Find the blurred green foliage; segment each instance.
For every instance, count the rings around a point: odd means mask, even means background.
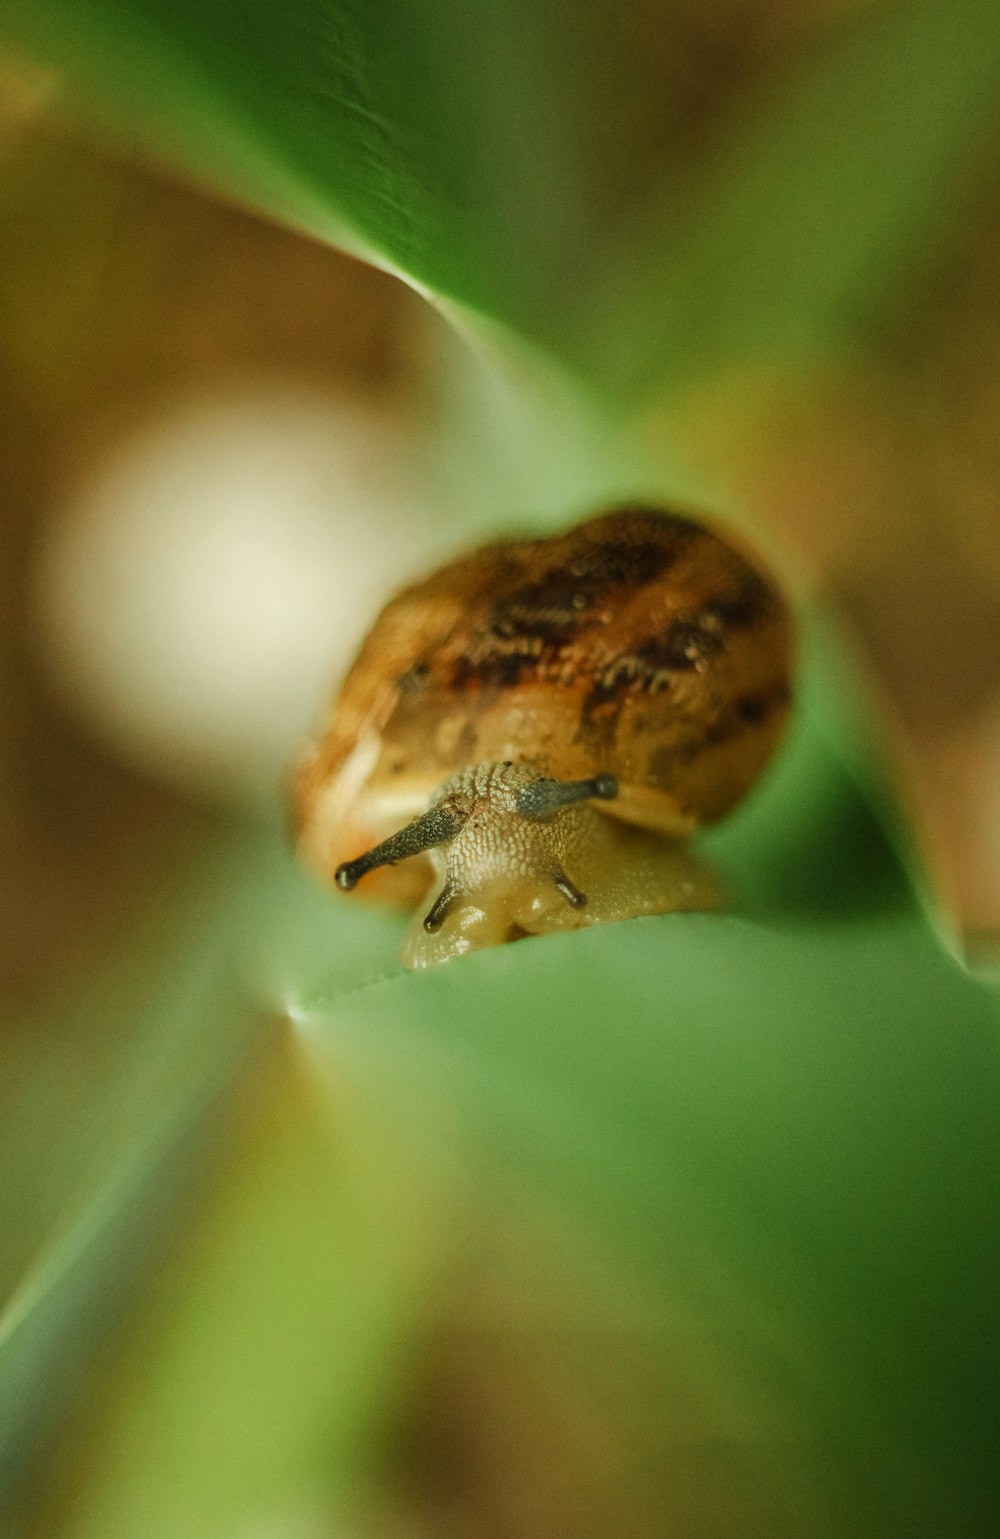
[[[953,190],[992,124],[1000,60],[1000,18],[991,0],[918,0],[864,8],[820,47],[804,48],[798,65],[736,98],[737,119],[707,124],[694,164],[650,142],[650,127],[671,126],[679,139],[698,130],[704,107],[688,102],[689,123],[670,119],[670,98],[692,95],[681,72],[692,12],[678,0],[630,8],[492,0],[472,12],[451,0],[378,6],[327,0],[252,0],[236,9],[224,0],[2,0],[0,22],[14,38],[67,68],[102,111],[196,172],[321,238],[333,236],[435,294],[514,329],[621,393],[751,357],[811,354],[848,341],[852,321],[907,277],[916,246],[934,236]],[[722,6],[722,35],[737,18]]]
[[[669,916],[507,948],[419,977],[395,968],[398,922],[314,895],[265,836],[219,839],[156,914],[141,920],[55,1021],[20,1022],[7,1051],[0,1192],[6,1301],[0,1319],[0,1433],[10,1530],[108,1538],[384,1531],[720,1535],[988,1535],[995,1519],[998,1357],[997,999],[944,949],[915,894],[911,856],[882,786],[856,677],[835,656],[809,656],[794,739],[761,794],[707,842],[735,897],[730,916]],[[702,135],[688,160],[656,151],[630,82],[644,43],[615,27],[615,7],[500,5],[225,4],[198,0],[0,0],[0,27],[67,71],[102,115],[212,184],[316,235],[346,242],[428,290],[491,345],[476,362],[519,406],[495,428],[497,456],[546,462],[545,507],[604,496],[628,471],[612,426],[635,391],[761,356],[779,367],[848,343],[858,316],[903,282],[915,245],[934,236],[951,181],[973,175],[1000,81],[1000,11],[976,0],[864,7],[803,43],[800,54]],[[667,3],[642,12],[664,64],[691,17]]]

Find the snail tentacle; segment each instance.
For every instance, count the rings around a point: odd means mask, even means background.
[[[588,901],[587,895],[581,892],[561,868],[557,868],[554,878],[554,885],[572,908],[577,909],[584,907]]]
[[[446,881],[440,892],[423,920],[423,928],[429,933],[437,930],[451,911],[460,895],[460,889],[456,883]]]
[[[560,809],[578,802],[591,799],[611,800],[618,796],[618,783],[614,776],[606,773],[591,778],[574,781],[561,781],[549,778],[539,778],[523,788],[517,796],[517,811],[523,816],[533,821],[544,820]]]
[[[335,872],[335,882],[339,889],[346,892],[352,890],[361,878],[375,870],[449,842],[458,834],[469,815],[450,803],[438,803],[397,832],[352,861],[341,864]]]

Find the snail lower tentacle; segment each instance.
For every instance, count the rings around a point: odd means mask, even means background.
[[[586,895],[577,888],[564,871],[560,869],[555,873],[554,882],[555,886],[572,908],[577,909],[585,907],[588,900]]]
[[[423,920],[423,928],[429,933],[437,931],[454,907],[459,897],[459,891],[453,884],[446,882]]]

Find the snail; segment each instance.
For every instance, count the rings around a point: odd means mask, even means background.
[[[300,849],[306,860],[347,893],[363,880],[373,895],[418,906],[403,951],[405,965],[422,968],[503,941],[645,914],[717,907],[722,899],[715,880],[684,842],[697,827],[722,817],[745,795],[773,755],[789,713],[793,639],[790,611],[774,582],[731,545],[689,517],[631,504],[591,518],[558,536],[488,543],[401,592],[381,611],[344,681],[324,731],[302,758],[295,778],[294,807]]]

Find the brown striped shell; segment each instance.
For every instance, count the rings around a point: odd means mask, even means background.
[[[793,636],[789,611],[775,584],[732,545],[689,517],[630,505],[587,520],[559,536],[488,543],[393,597],[377,619],[344,681],[324,733],[301,762],[294,792],[300,841],[306,857],[327,874],[425,808],[440,784],[466,766],[510,760],[562,780],[610,774],[618,780],[618,798],[601,806],[601,814],[676,837],[723,815],[740,800],[772,756],[789,713]],[[430,880],[425,856],[376,874],[383,895],[416,902]]]

